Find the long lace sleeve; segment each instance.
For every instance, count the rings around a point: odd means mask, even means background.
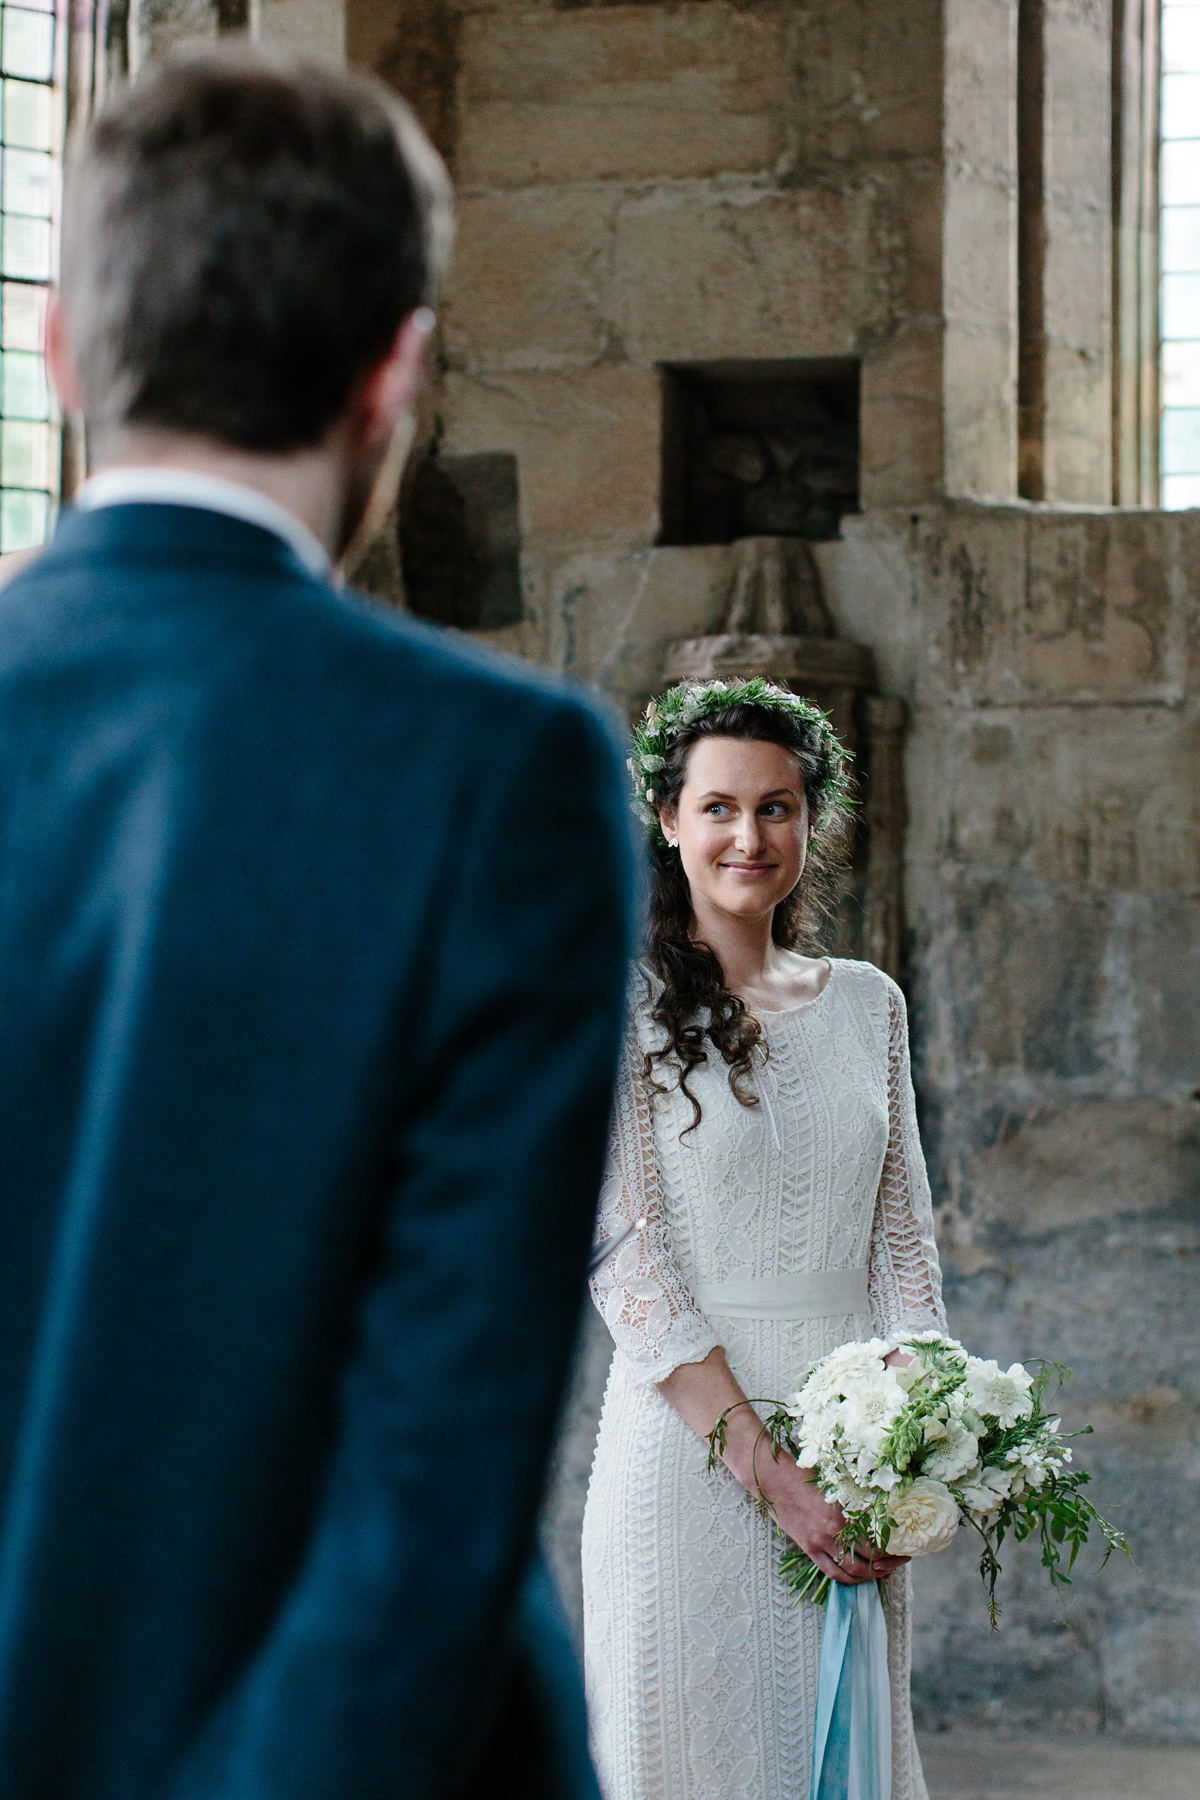
[[[660,1381],[682,1364],[702,1361],[719,1341],[695,1303],[674,1260],[665,1223],[653,1139],[651,1098],[644,1076],[635,1016],[632,1007],[622,1057],[597,1227],[598,1242],[617,1233],[634,1220],[645,1217],[646,1227],[598,1271],[591,1284],[592,1297],[635,1381],[642,1385]]]
[[[886,1335],[900,1329],[946,1329],[929,1185],[917,1124],[910,1066],[905,1002],[899,988],[889,980],[889,1138],[879,1185],[869,1262],[869,1297],[877,1328]]]

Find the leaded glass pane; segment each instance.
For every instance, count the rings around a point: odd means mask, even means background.
[[[7,282],[0,291],[0,344],[6,349],[40,351],[42,346],[45,310],[47,292],[45,288],[18,283]]]
[[[1200,507],[1200,475],[1189,475],[1185,476],[1164,476],[1162,484],[1162,503],[1165,509],[1176,509]]]
[[[40,219],[50,220],[53,200],[53,165],[51,156],[45,152],[6,148],[3,153],[2,205],[6,214],[18,214]]]
[[[1200,504],[1200,83],[1200,4],[1164,0],[1161,17],[1163,56],[1161,127],[1161,259],[1160,302],[1162,419],[1160,444],[1163,506],[1182,507]]]
[[[58,452],[57,432],[48,424],[31,423],[14,419],[5,419],[0,422],[0,485],[26,488],[49,489],[58,483],[56,464]]]
[[[50,416],[50,398],[42,357],[34,353],[7,350],[0,353],[0,412],[4,417],[31,420],[47,420]]]
[[[1200,205],[1196,206],[1164,208],[1162,220],[1162,266],[1165,272],[1200,272]]]
[[[52,79],[54,55],[54,18],[52,13],[13,7],[6,4],[3,8],[3,19],[0,31],[0,61],[6,74],[47,82]]]
[[[1162,467],[1164,475],[1200,475],[1200,407],[1191,408],[1175,407],[1165,410],[1162,449]]]
[[[1162,25],[1162,45],[1164,74],[1200,72],[1200,6],[1168,5],[1164,7]]]
[[[53,150],[55,135],[55,111],[53,90],[47,86],[25,81],[5,79],[0,104],[2,111],[2,135],[4,144],[21,148],[48,151]]]
[[[1179,274],[1167,273],[1162,278],[1162,331],[1165,340],[1191,338],[1200,335],[1200,274]]]
[[[44,542],[50,522],[51,496],[47,493],[26,490],[6,489],[0,495],[0,554],[35,547]]]
[[[1200,406],[1200,341],[1167,342],[1163,348],[1163,402],[1165,407],[1188,406]]]
[[[1200,73],[1166,74],[1163,81],[1162,100],[1162,133],[1172,138],[1192,137],[1195,133],[1200,112]]]
[[[1162,155],[1162,201],[1164,205],[1178,205],[1195,204],[1200,190],[1200,142],[1193,140],[1164,141]]]
[[[37,281],[49,281],[51,274],[51,235],[49,222],[4,214],[3,223],[3,244],[0,253],[0,273],[7,277],[20,277]]]

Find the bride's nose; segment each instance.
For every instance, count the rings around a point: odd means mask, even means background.
[[[761,823],[755,811],[741,813],[734,842],[738,851],[747,855],[757,855],[762,848],[763,839]]]

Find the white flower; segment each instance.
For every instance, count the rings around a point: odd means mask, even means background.
[[[952,1418],[941,1430],[941,1434],[921,1460],[922,1474],[944,1483],[952,1482],[964,1476],[977,1463],[978,1445],[976,1437]]]
[[[958,1485],[963,1504],[972,1515],[981,1520],[999,1511],[1010,1495],[1013,1484],[1013,1470],[994,1467],[981,1470]]]
[[[1011,1427],[1023,1418],[1029,1417],[1034,1409],[1031,1393],[1032,1379],[1019,1362],[1014,1362],[1006,1372],[1002,1371],[996,1361],[969,1357],[967,1361],[966,1382],[969,1402],[978,1413],[996,1420],[1003,1427]]]
[[[916,1556],[935,1553],[947,1547],[956,1534],[959,1523],[959,1507],[954,1497],[943,1483],[921,1476],[891,1504],[891,1514],[894,1524],[887,1545],[888,1555]]]
[[[853,1442],[861,1446],[881,1438],[903,1409],[907,1396],[891,1371],[882,1371],[879,1375],[855,1383],[837,1408],[846,1435]]]
[[[835,1399],[847,1395],[863,1380],[877,1378],[884,1372],[883,1359],[889,1348],[883,1340],[873,1339],[868,1342],[847,1344],[819,1361],[812,1369],[799,1393],[788,1402],[788,1410],[796,1417],[806,1417]]]
[[[873,1491],[858,1484],[848,1477],[840,1477],[831,1491],[832,1496],[843,1509],[847,1513],[861,1510],[869,1505],[873,1498]]]

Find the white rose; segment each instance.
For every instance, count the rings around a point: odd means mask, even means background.
[[[1002,1427],[1010,1427],[1033,1413],[1033,1403],[1031,1393],[1032,1379],[1019,1362],[1014,1362],[1006,1372],[1001,1371],[995,1360],[983,1360],[972,1357],[967,1361],[966,1384],[970,1404],[978,1413],[997,1420]]]
[[[948,1488],[939,1481],[920,1477],[891,1504],[891,1514],[894,1524],[887,1545],[887,1554],[910,1556],[931,1554],[946,1548],[955,1536],[959,1523],[959,1507]]]

